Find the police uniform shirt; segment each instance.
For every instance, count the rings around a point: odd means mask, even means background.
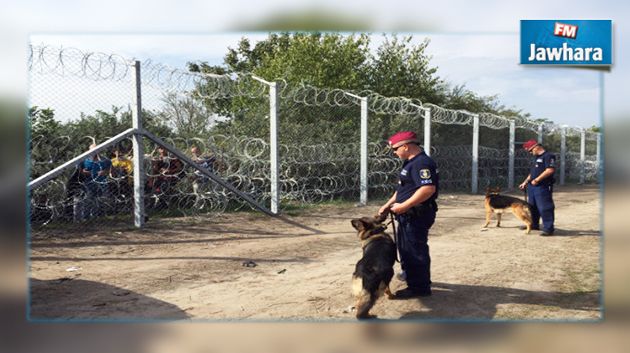
[[[548,168],[555,168],[555,155],[547,151],[540,155],[535,157],[533,164],[530,170],[531,180],[535,179],[540,175]],[[555,180],[553,175],[542,180],[538,185],[544,186],[548,186],[553,184]]]
[[[422,152],[410,160],[406,160],[403,164],[403,167],[399,175],[399,184],[397,188],[397,193],[396,202],[399,203],[403,202],[410,198],[420,187],[428,185],[436,185],[436,191],[425,203],[436,199],[438,195],[439,183],[439,176],[437,172],[436,164],[432,158],[427,156],[425,152]]]

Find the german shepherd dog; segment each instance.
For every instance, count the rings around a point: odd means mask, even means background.
[[[482,228],[487,228],[490,222],[492,213],[496,213],[497,217],[497,227],[500,227],[502,213],[509,208],[510,211],[526,225],[526,234],[529,234],[531,230],[532,220],[529,204],[525,201],[510,196],[500,195],[500,188],[487,188],[485,198],[486,222]]]
[[[353,274],[352,289],[356,302],[355,306],[357,319],[364,319],[375,318],[375,315],[370,315],[369,311],[383,293],[387,294],[389,299],[394,298],[388,286],[394,274],[393,266],[396,260],[396,246],[390,235],[384,232],[386,227],[382,224],[386,218],[389,212],[385,212],[384,214],[373,217],[363,217],[359,219],[353,219],[351,222],[352,226],[357,230],[359,238],[362,242],[363,256],[357,263]]]

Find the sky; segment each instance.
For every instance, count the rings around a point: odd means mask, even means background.
[[[157,0],[150,3],[113,0],[106,3],[88,3],[80,1],[67,1],[59,3],[26,0],[6,3],[0,17],[0,47],[6,54],[2,60],[14,64],[0,66],[0,95],[28,97],[25,61],[28,40],[44,38],[53,46],[57,43],[87,51],[94,50],[153,60],[180,67],[188,60],[218,61],[228,45],[234,45],[242,34],[264,36],[276,20],[312,12],[324,13],[371,33],[413,33],[419,41],[427,35],[432,40],[428,50],[433,56],[433,64],[439,67],[438,73],[452,84],[462,84],[479,94],[497,94],[505,106],[520,108],[536,117],[548,118],[560,124],[584,126],[600,125],[600,99],[599,72],[575,69],[525,68],[518,65],[518,33],[520,19],[612,19],[614,26],[614,64],[611,72],[604,73],[603,114],[614,119],[627,117],[630,112],[624,93],[630,69],[625,59],[627,50],[622,44],[629,35],[630,6],[620,2],[607,0],[598,2],[536,1],[517,3],[498,1],[485,1],[471,5],[465,1],[432,2],[431,6],[415,1],[372,2],[319,0],[302,2],[279,0],[251,2],[242,0],[223,2],[187,1],[174,8],[169,1]]]

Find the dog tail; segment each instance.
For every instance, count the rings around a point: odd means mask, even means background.
[[[518,204],[514,204],[512,208],[512,212],[520,219],[527,224],[531,226],[532,222],[532,214],[531,207],[532,206],[527,203],[522,203]]]
[[[525,208],[524,206],[524,214],[526,219],[529,223],[531,225],[533,221],[532,218],[532,211],[531,207],[533,207],[529,204],[527,204]]]

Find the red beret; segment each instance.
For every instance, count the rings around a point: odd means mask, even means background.
[[[395,134],[388,139],[388,143],[390,147],[398,147],[395,145],[401,145],[405,143],[408,143],[413,142],[417,143],[417,136],[414,132],[410,131],[403,131]]]
[[[523,149],[527,150],[528,152],[535,147],[538,143],[536,140],[532,139],[531,139],[527,141],[523,144]]]

